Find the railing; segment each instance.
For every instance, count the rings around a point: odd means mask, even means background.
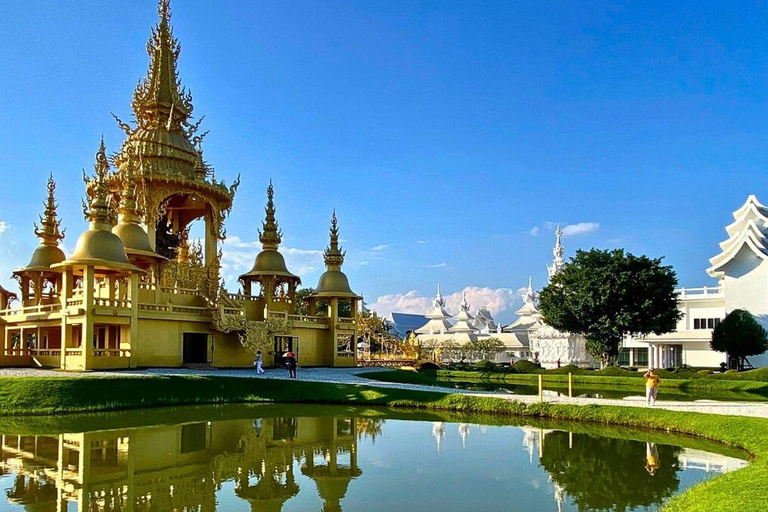
[[[681,299],[688,298],[698,298],[712,296],[720,296],[724,293],[720,286],[709,287],[705,287],[689,288],[680,288],[675,291]]]
[[[227,297],[233,300],[252,301],[254,301],[262,299],[264,297],[248,295],[240,294],[235,294],[229,293],[231,294],[227,294]]]
[[[72,299],[67,299],[66,303],[68,307],[73,306],[82,306],[84,303],[84,299],[80,298],[74,298]]]
[[[66,348],[65,351],[67,357],[81,357],[83,354],[83,350],[79,348]]]
[[[23,314],[46,313],[57,311],[61,310],[61,304],[49,304],[45,305],[27,306],[18,308],[2,310],[0,312],[0,316],[9,316]]]
[[[117,308],[131,308],[131,300],[118,299],[98,298],[94,298],[94,306],[98,307]]]
[[[415,365],[415,360],[404,360],[406,359],[396,360],[392,359],[386,360],[375,360],[358,359],[357,365],[360,367],[392,367],[409,366],[411,367]]]
[[[291,304],[292,302],[289,297],[273,297],[272,300],[273,303],[282,303]]]
[[[165,305],[140,303],[138,306],[138,310],[161,312],[194,314],[209,313],[212,309],[207,307],[185,306],[178,306],[170,304]]]
[[[131,353],[129,349],[100,349],[96,348],[94,351],[94,357],[130,357]]]
[[[326,317],[311,316],[303,315],[287,315],[288,319],[293,321],[314,323],[323,324],[327,324],[329,319]],[[275,316],[283,316],[279,313],[275,313]]]
[[[61,349],[30,349],[30,355],[37,356],[61,356]]]
[[[244,314],[243,310],[235,308],[223,308],[223,314],[228,315],[234,315],[239,316]]]
[[[139,283],[137,287],[141,290],[148,290],[153,291],[157,289],[157,288],[156,284],[152,283]]]
[[[193,289],[173,287],[161,287],[160,290],[166,293],[178,295],[191,295],[195,296],[200,295],[199,289]]]
[[[354,325],[355,321],[354,319],[350,318],[338,318],[338,323],[345,324],[350,324]]]
[[[170,306],[166,305],[148,304],[144,304],[140,303],[137,308],[140,310],[150,311],[167,312],[170,310]]]

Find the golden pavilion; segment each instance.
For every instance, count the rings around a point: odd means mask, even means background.
[[[96,153],[93,176],[85,177],[86,191],[84,211],[89,227],[79,237],[72,255],[68,259],[58,244],[65,238],[58,219],[53,176],[48,179],[44,211],[34,232],[41,242],[26,266],[13,272],[21,291],[17,294],[0,287],[0,338],[3,348],[1,366],[50,367],[72,370],[179,366],[251,367],[256,349],[262,350],[266,364],[279,364],[285,351],[294,351],[301,366],[356,366],[356,325],[354,317],[362,298],[352,291],[342,268],[344,253],[339,246],[339,230],[335,211],[331,219],[330,242],[324,254],[327,268],[313,292],[298,303],[296,291],[302,280],[289,271],[279,248],[283,236],[277,224],[273,183],[268,186],[265,218],[258,235],[263,248],[250,271],[240,276],[241,293],[228,293],[221,277],[221,244],[226,236],[224,222],[232,207],[240,176],[229,187],[215,177],[214,170],[203,158],[202,143],[205,133],[197,134],[202,118],[193,122],[191,94],[181,86],[176,70],[180,47],[172,32],[169,0],[159,0],[159,21],[153,29],[147,46],[150,61],[148,73],[135,90],[131,104],[135,127],[115,118],[127,137],[116,154],[108,155],[103,138]],[[204,238],[190,240],[190,225],[199,219],[204,225]]]

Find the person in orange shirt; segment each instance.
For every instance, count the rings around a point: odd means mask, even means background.
[[[654,372],[654,368],[650,367],[644,375],[646,387],[646,399],[647,405],[652,406],[654,405],[657,397],[657,393],[660,379]]]
[[[654,476],[656,472],[661,465],[657,447],[655,443],[646,443],[647,447],[646,454],[646,469],[650,476]]]

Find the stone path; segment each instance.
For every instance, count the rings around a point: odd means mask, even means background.
[[[350,368],[346,369],[332,368],[300,368],[298,372],[298,380],[305,381],[328,382],[441,392],[448,392],[472,395],[493,396],[525,403],[533,403],[538,401],[538,396],[520,395],[491,391],[487,392],[452,389],[421,385],[380,382],[364,378],[364,373],[372,371],[382,371],[382,368]],[[177,375],[202,375],[247,378],[288,379],[287,370],[277,369],[267,369],[265,375],[257,376],[255,370],[229,370],[225,369],[209,370],[175,369],[148,369],[144,370],[78,372],[66,373],[60,371],[25,368],[1,368],[0,377],[9,376],[48,376],[89,377],[102,376],[107,377],[126,376]],[[691,402],[670,401],[658,400],[655,407],[670,410],[768,418],[768,403],[740,402],[726,402],[702,400]],[[545,401],[549,403],[583,405],[611,405],[635,407],[646,407],[645,398],[640,396],[621,399],[572,398],[545,391]]]

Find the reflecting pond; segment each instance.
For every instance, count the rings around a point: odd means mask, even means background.
[[[745,466],[742,454],[703,440],[653,432],[569,423],[535,422],[516,426],[510,418],[327,406],[225,405],[40,418],[1,418],[0,510],[55,511],[138,511],[413,510],[523,510],[527,511],[656,510],[665,500],[704,479]]]

